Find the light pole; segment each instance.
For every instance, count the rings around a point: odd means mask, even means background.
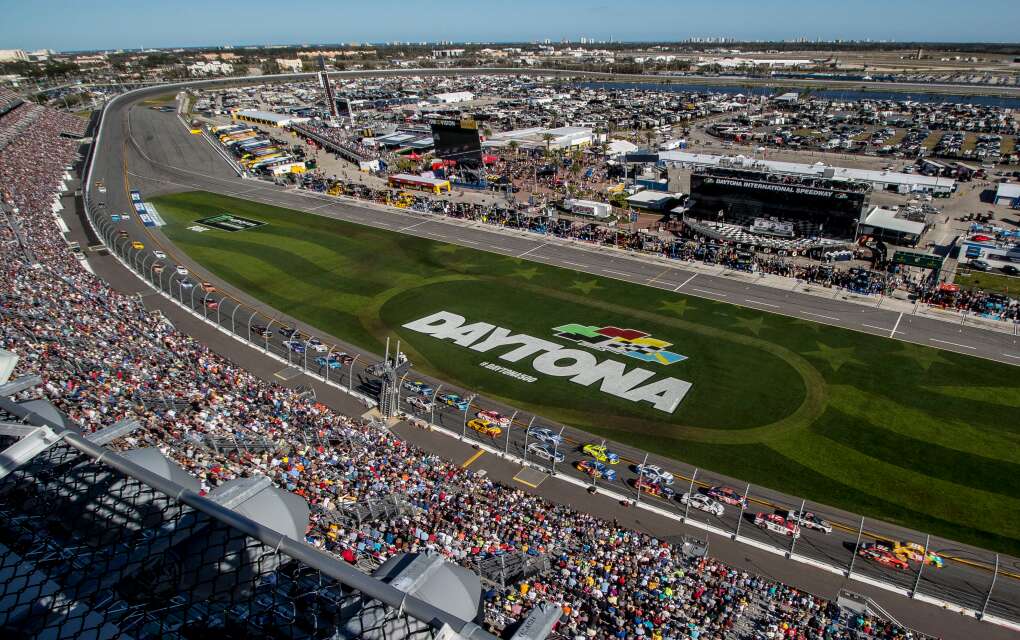
[[[687,495],[688,499],[685,504],[685,507],[683,517],[683,521],[686,522],[688,517],[690,505],[693,500],[693,495],[695,480],[696,476],[698,472],[698,468],[695,468],[692,474],[690,481],[689,490]]]
[[[441,389],[443,385],[440,383],[434,391],[430,404],[430,424],[435,425],[435,409],[438,396]]]
[[[800,527],[800,523],[804,521],[804,511],[806,504],[806,499],[802,499],[802,503],[798,512],[798,519],[797,526]],[[791,543],[790,548],[788,552],[788,557],[793,557],[794,550],[797,536],[791,536]]]
[[[911,594],[911,598],[915,598],[919,585],[922,576],[923,568],[927,559],[930,542],[930,534],[926,534],[926,541],[924,547],[924,551],[920,562],[916,578]]]
[[[852,553],[851,560],[848,567],[847,578],[851,577],[856,557],[857,557],[863,532],[864,524],[865,521],[863,516],[862,516],[858,534]]]
[[[248,322],[247,333],[247,339],[250,344],[252,342],[251,335],[252,325],[253,321],[257,314],[257,310],[253,310],[253,312],[250,317]]]
[[[747,496],[749,492],[749,483],[745,487],[745,492],[741,501],[741,507],[736,526],[734,531],[733,538],[737,539],[746,507],[747,501]]]
[[[463,412],[463,424],[462,429],[461,440],[464,440],[466,436],[467,420],[467,416],[472,402],[477,395],[478,394],[472,394],[466,402]]]
[[[559,444],[562,439],[562,435],[565,429],[565,426],[561,426],[561,429],[558,435],[559,436],[554,445],[554,449],[552,461],[552,475],[555,475],[556,469],[556,465],[558,453],[558,448]]]

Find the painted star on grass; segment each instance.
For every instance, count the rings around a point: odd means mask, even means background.
[[[527,280],[530,280],[539,275],[539,269],[536,267],[532,267],[527,269],[521,269],[514,272],[513,271],[513,275],[521,277]]]
[[[822,326],[820,323],[806,320],[798,318],[789,321],[793,324],[804,327],[816,333],[817,333],[821,330]]]
[[[603,288],[598,284],[598,280],[590,280],[588,281],[573,281],[573,284],[567,288],[570,289],[575,289],[586,295],[590,294],[594,290]]]
[[[757,316],[753,318],[737,317],[734,321],[735,326],[755,335],[758,336],[763,328],[766,327],[763,316]]]
[[[849,364],[866,365],[854,357],[855,351],[855,347],[836,348],[817,342],[818,350],[809,352],[802,352],[803,355],[822,360],[828,363],[834,372],[838,372],[841,367],[845,364]]]
[[[902,343],[900,350],[893,353],[892,355],[910,359],[917,363],[924,371],[928,371],[933,364],[952,364],[943,357],[938,349],[917,345],[910,343]]]
[[[670,312],[678,316],[683,317],[687,310],[695,309],[698,307],[690,306],[689,307],[687,299],[679,299],[671,301],[663,300],[660,303],[660,308]]]

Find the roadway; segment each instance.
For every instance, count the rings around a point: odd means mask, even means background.
[[[250,326],[269,326],[270,336],[255,339],[266,353],[293,363],[292,367],[277,366],[276,378],[288,380],[306,370],[370,394],[378,383],[363,367],[381,359],[294,320],[214,278],[167,242],[156,230],[143,227],[136,217],[112,225],[107,214],[130,211],[129,186],[151,196],[162,192],[201,189],[540,262],[772,312],[1013,363],[1009,356],[1019,357],[1009,335],[858,304],[835,297],[755,285],[753,279],[714,275],[676,265],[636,259],[614,252],[562,245],[529,235],[498,233],[489,228],[356,204],[317,194],[287,190],[270,184],[238,179],[203,137],[190,135],[175,116],[143,108],[130,110],[126,99],[109,107],[94,167],[92,199],[106,203],[99,227],[155,285],[226,330],[247,338]],[[990,584],[993,553],[933,537],[929,548],[951,558],[943,569],[925,568],[918,581],[916,563],[907,571],[894,571],[853,556],[861,517],[819,504],[806,503],[804,507],[834,524],[832,534],[808,530],[796,541],[754,527],[754,512],[801,507],[801,500],[652,455],[648,461],[673,472],[676,493],[727,484],[750,499],[747,510],[727,505],[721,517],[692,509],[685,515],[696,527],[684,529],[705,536],[700,524],[748,540],[794,552],[796,556],[849,569],[853,561],[853,577],[880,579],[920,593],[981,610]],[[406,389],[400,398],[403,407],[465,437],[466,442],[477,439],[551,469],[551,460],[536,460],[526,425],[559,429],[563,426],[518,412],[513,426],[494,439],[463,428],[476,410],[494,410],[511,417],[514,408],[476,397],[467,413],[438,403],[424,410],[407,404],[413,393]],[[1020,620],[1020,580],[1020,561],[1005,557],[987,614]],[[285,324],[322,339],[328,351],[358,355],[357,360],[334,369],[315,364],[318,352],[295,353],[285,347],[278,329]],[[594,481],[599,489],[638,499],[631,483],[637,477],[631,465],[644,460],[644,452],[623,445],[607,443],[621,458],[615,482]],[[931,628],[933,608],[898,596],[881,597],[875,596],[906,623],[947,638],[950,627]],[[556,452],[565,456],[555,469],[592,483],[572,466],[585,457],[576,449],[593,438],[567,426]],[[863,541],[880,537],[924,543],[926,536],[885,523],[865,520]],[[206,331],[201,337],[220,353],[237,354],[239,361],[253,360],[251,350],[219,333]],[[786,562],[795,569],[792,581],[810,589],[822,572]],[[645,495],[639,498],[681,518],[686,509],[677,499],[665,500]],[[184,281],[215,283],[216,310],[204,305],[200,286],[182,287]],[[961,620],[960,637],[975,632],[988,637],[999,632],[999,627],[965,625],[958,615],[938,624]],[[167,269],[155,274],[150,250],[159,246],[168,254]],[[740,554],[760,563],[773,554],[748,545]],[[116,231],[126,231],[129,238],[144,239],[148,249],[134,252]],[[410,372],[406,380],[422,380],[438,391],[443,382]],[[448,437],[428,441],[440,451],[456,446]],[[173,275],[173,263],[185,266],[192,273],[186,279]],[[469,391],[444,385],[440,391],[470,397]],[[95,192],[95,179],[103,179],[108,188],[105,194]],[[548,482],[539,489],[556,495],[558,482]],[[617,505],[622,522],[635,510]],[[864,592],[867,584],[853,580],[848,587]],[[707,537],[725,542],[726,535]]]

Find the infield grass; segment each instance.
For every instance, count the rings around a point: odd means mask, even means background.
[[[451,382],[597,434],[785,492],[968,543],[1020,555],[1020,389],[1012,366],[768,313],[218,195],[194,192],[157,198],[153,201],[168,224],[162,229],[175,244],[215,274],[271,306],[339,338],[381,354],[385,337],[398,337],[418,368]],[[673,344],[669,349],[688,358],[670,366],[612,358],[693,383],[693,388],[673,414],[535,372],[528,359],[502,365],[540,378],[531,384],[480,367],[501,352],[483,354],[403,328],[402,324],[442,310],[581,349],[553,335],[552,328],[568,323],[638,329]],[[264,227],[238,232],[188,230],[196,219],[227,212],[268,223]],[[612,355],[595,352],[600,361]]]

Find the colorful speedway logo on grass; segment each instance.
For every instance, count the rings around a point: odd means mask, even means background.
[[[572,341],[594,350],[614,353],[646,362],[653,362],[665,365],[669,365],[684,361],[687,357],[667,350],[671,343],[652,337],[647,333],[632,329],[623,329],[616,327],[598,327],[572,323],[553,328],[556,337]]]

